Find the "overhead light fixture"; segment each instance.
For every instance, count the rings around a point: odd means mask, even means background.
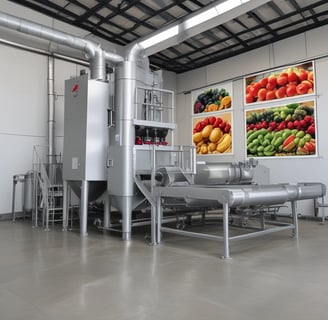
[[[179,31],[179,25],[176,25],[153,36],[141,42],[140,43],[141,46],[146,49],[161,42],[178,35]]]
[[[217,16],[218,13],[217,12],[216,8],[212,8],[208,10],[207,10],[196,15],[195,16],[188,19],[183,23],[185,29],[188,29],[193,27],[201,23],[211,19]]]
[[[221,3],[215,7],[218,12],[218,14],[222,14],[237,7],[242,4],[250,0],[242,1],[244,0],[228,0],[222,3]]]
[[[149,56],[159,51],[181,42],[195,35],[203,32],[228,21],[246,12],[265,4],[271,0],[226,0],[224,1],[214,1],[210,8],[204,9],[194,14],[190,17],[176,22],[176,24],[163,31],[153,35],[139,42],[139,43],[145,50],[145,56]]]
[[[212,8],[197,14],[194,16],[188,19],[183,22],[183,26],[185,30],[189,29],[198,25],[214,18],[219,15],[231,10],[251,0],[227,0]]]

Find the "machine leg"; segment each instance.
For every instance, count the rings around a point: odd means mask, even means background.
[[[322,197],[321,200],[322,207],[321,208],[322,219],[321,224],[325,224],[325,209],[326,205],[324,203],[324,197]],[[318,211],[319,213],[319,208],[317,209]],[[314,201],[316,202],[316,198]]]
[[[156,225],[157,219],[156,221],[157,215],[157,211],[156,213],[157,207],[152,205],[151,208],[151,245],[155,245],[156,243],[156,234],[157,228],[156,230]]]
[[[68,188],[68,184],[66,180],[64,180],[63,183],[63,222],[62,231],[67,231],[68,225],[68,209],[69,205]]]
[[[321,224],[325,224],[325,209],[323,206],[321,209],[322,217],[322,219]]]
[[[293,233],[293,237],[297,239],[298,237],[298,219],[296,209],[296,202],[294,201],[291,202],[292,214],[293,222],[294,226]]]
[[[50,230],[49,227],[49,204],[50,206],[49,201],[49,194],[48,194],[46,199],[47,203],[45,205],[45,211],[44,209],[45,214],[46,224],[45,231],[49,231]]]
[[[130,197],[124,197],[123,201],[122,220],[122,238],[124,241],[128,241],[131,240],[131,230],[132,224],[131,218],[132,212],[132,198]]]
[[[41,201],[40,196],[40,183],[38,180],[37,175],[39,174],[35,173],[34,176],[34,198],[35,216],[35,221],[34,227],[38,227],[39,225],[39,202]]]
[[[161,201],[161,197],[159,197],[156,202],[156,238],[156,243],[159,244],[161,243],[162,237],[161,231],[162,217],[162,210]]]
[[[89,182],[85,180],[84,179],[81,183],[81,195],[80,214],[80,235],[83,237],[88,235],[87,231],[87,227],[88,207],[88,194]]]
[[[261,229],[264,230],[265,228],[265,215],[264,211],[260,211],[260,219]]]
[[[230,259],[229,250],[229,207],[227,203],[224,203],[223,206],[223,225],[224,249],[224,254],[222,257],[222,259]]]
[[[111,200],[110,195],[106,194],[105,197],[104,208],[103,225],[104,228],[109,228],[110,224],[110,218]]]
[[[15,176],[13,178],[13,185],[12,200],[12,220],[14,223],[16,218],[15,207],[15,198],[16,184],[17,184]]]

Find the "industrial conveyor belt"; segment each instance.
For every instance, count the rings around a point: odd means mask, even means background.
[[[258,236],[270,233],[289,229],[293,230],[293,237],[298,238],[298,225],[296,209],[296,201],[300,200],[321,198],[326,192],[325,185],[320,183],[298,183],[296,184],[283,184],[261,185],[254,184],[236,185],[205,185],[171,186],[156,187],[153,189],[156,202],[155,214],[153,214],[153,229],[154,233],[153,238],[156,244],[161,242],[161,232],[168,232],[193,237],[215,240],[222,240],[224,243],[224,253],[223,258],[230,258],[229,249],[229,241],[234,240],[239,240]],[[162,227],[162,216],[163,204],[166,199],[170,199],[170,205],[176,199],[183,199],[188,207],[191,203],[193,207],[197,206],[202,207],[207,203],[209,207],[222,207],[223,211],[223,236],[193,232],[166,227]],[[285,204],[287,202],[291,202],[292,214],[292,223],[274,223],[276,227],[266,229],[263,222],[263,228],[258,231],[231,237],[229,234],[229,216],[231,208],[248,208],[254,206],[268,206]]]

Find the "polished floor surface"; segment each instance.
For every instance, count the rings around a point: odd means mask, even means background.
[[[317,221],[300,220],[300,236],[298,240],[292,239],[290,230],[231,244],[231,260],[219,259],[223,249],[223,244],[204,240],[192,239],[171,235],[165,235],[165,244],[158,247],[149,246],[144,238],[144,232],[136,233],[132,242],[122,242],[118,236],[105,234],[91,229],[88,237],[83,239],[75,231],[63,233],[59,228],[47,232],[40,228],[34,229],[28,222],[0,222],[0,320],[64,320],[69,319],[112,320],[182,320],[232,319],[253,320],[290,319],[305,320],[328,319],[328,222],[322,226]]]

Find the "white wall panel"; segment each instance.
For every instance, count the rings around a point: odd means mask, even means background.
[[[46,133],[47,111],[47,57],[34,54],[2,45],[0,45],[0,64],[1,68],[0,87],[1,107],[0,128],[0,132],[39,136],[44,136]]]
[[[177,92],[181,92],[190,91],[192,87],[193,88],[200,88],[206,86],[207,82],[206,68],[199,68],[201,69],[196,69],[182,74],[178,74],[177,77]]]
[[[307,52],[309,57],[314,57],[322,55],[327,55],[328,51],[328,41],[326,41],[326,39],[328,32],[328,25],[315,29],[311,30],[307,32],[306,31]]]
[[[206,67],[206,75],[207,73],[206,85],[208,85],[221,82],[238,77],[243,74],[249,74],[254,72],[254,70],[259,70],[266,69],[270,67],[270,56],[269,45],[255,50],[216,63]]]
[[[0,206],[0,213],[6,213],[11,212],[12,186],[13,175],[25,173],[32,168],[32,160],[33,146],[39,144],[46,145],[47,125],[47,58],[42,55],[38,55],[24,51],[1,45],[0,48],[0,94],[1,98],[0,113],[0,143],[2,151],[1,154],[1,169],[0,192],[1,197]],[[21,187],[17,187],[18,191],[16,199],[16,207],[19,212],[22,207]]]
[[[327,123],[328,115],[328,92],[327,85],[328,63],[328,57],[321,59],[317,60],[315,65],[316,67],[316,83],[318,96],[317,101],[317,113],[318,129],[320,130],[319,135],[318,141],[319,155],[321,159],[325,159],[325,167],[322,167],[322,172],[323,176],[327,182],[328,186],[328,145],[327,141],[328,129]]]
[[[24,173],[32,169],[32,154],[34,145],[47,145],[48,105],[47,87],[48,69],[48,60],[46,56],[25,51],[0,44],[0,94],[1,98],[0,111],[0,143],[2,151],[0,189],[0,214],[11,212],[12,182],[13,175]],[[78,75],[83,66],[61,60],[55,59],[54,85],[57,98],[55,102],[55,132],[56,136],[55,145],[57,154],[62,154],[63,150],[64,120],[64,81],[72,76]],[[22,207],[21,187],[17,186],[16,208],[19,212]]]
[[[288,64],[292,64],[298,61],[306,60],[308,58],[307,54],[307,50],[305,38],[305,34],[303,33],[296,36],[282,40],[273,44],[273,56],[274,62],[273,66],[279,66]]]
[[[45,138],[39,138],[37,137],[0,134],[0,143],[2,151],[1,154],[1,168],[0,191],[0,213],[11,213],[13,176],[16,174],[23,174],[32,169],[32,165],[33,145],[45,145]],[[21,186],[17,186],[16,206],[16,210],[21,212],[22,206]]]
[[[191,117],[191,94],[182,94],[177,94],[176,117],[176,121],[178,124],[175,136],[175,143],[178,145],[191,145],[191,137],[190,132],[192,132]]]

